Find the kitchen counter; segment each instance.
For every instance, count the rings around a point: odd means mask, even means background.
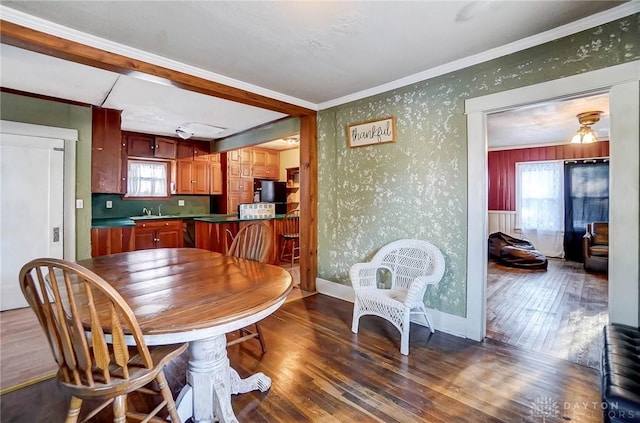
[[[101,228],[120,227],[135,226],[137,221],[169,219],[174,219],[191,220],[212,223],[230,223],[257,220],[280,220],[284,218],[285,214],[279,214],[272,218],[266,219],[240,219],[237,214],[176,214],[172,215],[150,215],[114,218],[104,218],[92,219],[92,229]]]
[[[246,218],[240,219],[237,214],[230,214],[228,215],[210,215],[212,216],[194,218],[193,220],[202,222],[211,223],[227,223],[242,222],[264,220],[282,220],[285,215],[283,214],[278,214],[271,218],[257,218],[259,219],[251,218]]]

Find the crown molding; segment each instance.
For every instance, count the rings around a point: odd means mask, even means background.
[[[173,60],[85,33],[0,5],[0,18],[7,21],[49,34],[110,52],[174,70],[215,82],[317,111],[326,109],[386,92],[485,62],[573,34],[640,12],[640,1],[633,0],[624,4],[565,25],[498,47],[387,83],[318,104],[313,103],[195,67]]]
[[[48,34],[113,53],[194,76],[278,100],[298,106],[317,111],[317,104],[293,97],[274,91],[208,71],[157,55],[85,33],[0,5],[0,19]]]
[[[323,110],[393,90],[485,62],[539,45],[567,36],[640,12],[640,1],[632,0],[627,3],[544,32],[498,47],[424,71],[384,84],[325,102],[319,103],[316,110]]]

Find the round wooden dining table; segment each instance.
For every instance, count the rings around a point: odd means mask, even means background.
[[[168,248],[126,252],[78,261],[80,265],[90,269],[108,282],[122,295],[133,311],[148,345],[160,345],[188,342],[190,355],[187,373],[187,384],[177,399],[178,413],[185,422],[190,416],[193,422],[237,422],[231,403],[231,395],[255,390],[266,391],[271,385],[271,378],[259,372],[243,380],[230,365],[227,355],[225,334],[259,321],[272,313],[282,305],[292,288],[292,277],[287,271],[279,267],[227,256],[206,250],[190,248]]]

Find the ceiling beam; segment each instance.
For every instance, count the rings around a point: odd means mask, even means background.
[[[75,42],[0,19],[0,41],[6,44],[70,61],[98,68],[147,80],[152,76],[158,82],[184,89],[240,103],[295,116],[316,115],[315,111],[258,94],[170,69]]]

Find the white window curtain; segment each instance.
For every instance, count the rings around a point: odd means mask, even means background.
[[[525,238],[532,242],[537,250],[550,257],[564,257],[564,251],[563,241],[564,235],[564,174],[562,161],[547,161],[543,162],[532,162],[516,163],[517,202],[516,207],[517,224]]]
[[[152,162],[129,160],[128,163],[127,186],[127,192],[126,196],[131,197],[165,197],[168,195],[167,188],[167,163],[163,162]]]

